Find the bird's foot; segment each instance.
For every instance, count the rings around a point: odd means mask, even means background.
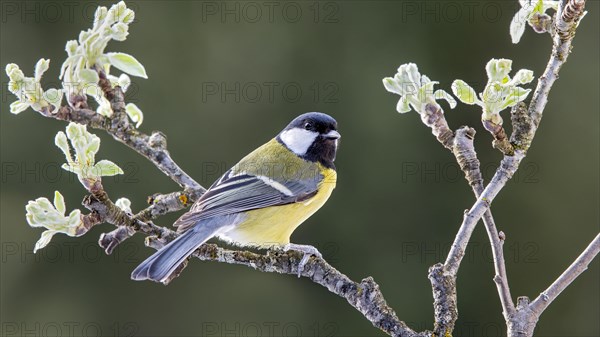
[[[298,269],[297,274],[298,278],[300,277],[303,271],[306,264],[311,256],[315,256],[322,259],[322,254],[315,247],[308,245],[304,245],[289,243],[284,246],[283,249],[285,252],[292,250],[299,251],[304,253],[303,257],[298,265]]]

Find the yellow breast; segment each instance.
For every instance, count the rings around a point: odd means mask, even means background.
[[[319,169],[324,178],[319,184],[317,194],[311,198],[301,202],[280,206],[275,206],[254,210],[247,212],[247,218],[240,224],[230,231],[221,235],[220,237],[234,244],[245,246],[268,247],[276,245],[283,245],[289,243],[292,232],[302,223],[318,210],[327,201],[336,185],[337,174],[335,170],[326,168],[319,164]]]

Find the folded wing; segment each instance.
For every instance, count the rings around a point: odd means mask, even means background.
[[[192,207],[189,212],[179,218],[174,225],[178,227],[178,232],[184,232],[201,221],[212,217],[238,213],[255,209],[288,204],[307,200],[318,192],[318,183],[322,177],[314,177],[307,179],[278,181],[266,176],[254,175],[242,172],[234,175],[230,169],[217,181],[207,191]]]

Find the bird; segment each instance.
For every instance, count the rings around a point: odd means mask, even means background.
[[[263,249],[279,248],[285,251],[294,250],[304,254],[297,271],[299,278],[305,264],[312,255],[321,257],[320,252],[313,246],[290,243],[290,237],[296,228],[322,207],[329,198],[336,185],[337,173],[334,163],[336,157],[340,136],[335,119],[325,113],[309,112],[296,117],[275,137],[246,156],[226,172],[173,224],[180,235],[137,266],[130,276],[135,281],[149,280],[166,284],[177,269],[200,246],[213,237],[236,246]]]

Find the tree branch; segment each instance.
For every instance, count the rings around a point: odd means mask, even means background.
[[[463,221],[447,258],[445,264],[450,273],[456,274],[463,258],[465,254],[466,247],[477,222],[484,214],[488,209],[492,202],[505,185],[507,181],[511,178],[516,171],[521,161],[525,156],[524,151],[516,151],[514,156],[505,156],[491,181],[479,196],[472,208],[465,213]]]
[[[79,108],[62,107],[55,113],[43,110],[42,115],[56,119],[75,122],[106,131],[119,141],[140,153],[181,186],[185,190],[164,195],[154,195],[149,198],[150,206],[134,215],[127,213],[114,204],[103,187],[101,181],[96,181],[87,188],[90,193],[83,201],[83,205],[92,212],[85,216],[90,227],[105,222],[115,225],[116,229],[100,236],[99,244],[109,255],[122,242],[137,233],[147,234],[146,245],[158,249],[176,238],[179,234],[167,228],[154,225],[151,220],[161,215],[182,209],[192,203],[204,193],[205,189],[197,183],[175,164],[166,149],[166,138],[161,132],[155,132],[149,136],[138,131],[130,125],[124,112],[124,96],[119,86],[113,89],[106,80],[101,70],[97,69],[100,75],[100,86],[111,103],[114,113],[112,117],[108,118],[88,109],[86,100],[73,96],[70,103]],[[412,337],[432,336],[430,331],[416,332],[400,321],[393,310],[387,304],[376,282],[370,277],[364,279],[360,282],[354,282],[327,263],[324,259],[313,257],[305,264],[301,275],[326,288],[331,292],[345,299],[375,326],[391,336]],[[264,255],[251,252],[225,249],[212,244],[204,244],[192,255],[202,260],[244,265],[260,271],[296,275],[304,253],[292,251],[285,252],[269,251]],[[188,263],[184,262],[167,283],[178,276]]]
[[[572,47],[572,43],[579,20],[584,12],[585,0],[568,0],[561,4],[558,11],[555,16],[555,23],[554,30],[558,33],[554,35],[554,40],[552,53],[543,75],[540,78],[530,104],[529,113],[537,128],[541,120],[543,111],[548,101],[550,91],[554,83],[558,78],[559,71],[566,62],[571,51]]]
[[[524,105],[517,105],[513,111],[513,133],[511,137],[511,142],[515,147],[515,153],[511,156],[505,156],[491,181],[487,186],[471,209],[466,213],[457,238],[453,244],[445,264],[452,270],[456,270],[462,258],[471,233],[477,222],[483,215],[496,196],[516,171],[530,146],[542,116],[543,111],[547,103],[550,90],[557,78],[560,70],[567,60],[575,33],[575,29],[580,18],[584,11],[585,0],[568,0],[561,4],[556,14],[555,27],[556,33],[554,40],[553,51],[544,74],[540,78],[536,89],[533,94],[528,113],[524,112]]]
[[[522,297],[516,309],[513,304],[507,279],[502,247],[503,234],[497,232],[489,207],[498,194],[515,173],[531,144],[548,100],[550,89],[558,77],[558,73],[568,58],[578,22],[584,12],[585,0],[567,0],[562,3],[556,15],[553,51],[546,69],[539,81],[532,98],[529,111],[523,103],[514,107],[511,116],[514,131],[508,144],[503,129],[493,128],[488,125],[484,125],[495,137],[494,146],[502,151],[505,156],[490,183],[484,188],[478,172],[478,162],[473,148],[469,164],[460,158],[461,154],[468,153],[472,145],[465,143],[452,148],[448,145],[453,143],[451,137],[439,137],[447,134],[448,126],[441,113],[435,113],[433,109],[425,109],[436,118],[422,116],[424,123],[430,127],[440,142],[454,153],[478,199],[466,214],[444,265],[445,271],[451,275],[456,275],[472,233],[479,219],[483,217],[486,230],[490,239],[493,255],[496,275],[493,280],[496,282],[502,305],[504,317],[508,321],[513,320],[521,307],[521,312],[531,312],[527,301]],[[527,330],[518,324],[509,323],[509,327],[518,327],[518,331],[526,331],[527,336],[531,335],[537,321],[527,317]],[[462,132],[469,132],[464,128]]]
[[[585,271],[591,262],[600,252],[600,234],[598,234],[576,260],[543,292],[530,304],[531,310],[538,316],[551,304],[563,290],[568,286],[581,274]]]
[[[507,277],[504,257],[503,252],[503,245],[504,235],[499,233],[496,227],[494,219],[489,209],[484,212],[483,219],[484,225],[490,241],[495,272],[494,280],[496,284],[502,307],[505,318],[514,312],[515,308],[512,299]],[[471,162],[471,164],[461,166],[465,172],[473,172],[469,175],[479,177],[476,179],[468,179],[472,188],[476,198],[479,198],[484,189],[480,171],[480,166],[474,148],[473,140],[475,133],[474,129],[463,127],[457,131],[455,145],[453,151],[459,163],[466,163]]]
[[[388,306],[378,285],[371,277],[366,278],[359,282],[353,281],[330,265],[323,258],[311,257],[303,268],[301,275],[326,288],[331,292],[345,299],[375,326],[391,336],[412,337],[419,337],[432,336],[430,331],[416,332],[411,329],[403,322],[399,320],[394,311]],[[125,212],[114,204],[103,189],[101,183],[97,182],[90,189],[92,194],[84,199],[84,205],[99,217],[99,222],[107,222],[117,226],[115,231],[102,235],[99,242],[109,254],[114,246],[114,242],[135,233],[147,234],[146,245],[155,249],[159,249],[177,237],[177,233],[167,228],[158,226],[150,222],[144,222]],[[267,251],[265,255],[247,251],[232,250],[221,248],[214,244],[204,244],[192,255],[201,260],[244,265],[263,272],[273,272],[283,274],[297,275],[299,265],[305,253],[293,251]],[[175,274],[175,278],[185,266],[185,262]]]
[[[557,280],[553,283],[532,302],[525,296],[519,297],[518,302],[517,309],[507,322],[509,337],[530,337],[532,336],[540,316],[543,312],[557,296],[581,274],[586,270],[589,264],[600,252],[600,233],[595,238],[575,261],[561,274]]]
[[[428,103],[421,117],[424,124],[431,128],[433,133],[441,144],[452,152],[465,175],[465,178],[473,190],[477,199],[483,191],[483,180],[480,170],[480,163],[477,157],[473,142],[475,130],[469,127],[463,126],[453,133],[449,128],[440,106]],[[446,265],[438,264],[430,268],[430,279],[432,283],[434,295],[435,325],[434,331],[435,335],[444,335],[453,331],[454,325],[458,317],[456,293],[456,273],[449,272]],[[502,242],[490,210],[484,213],[483,219],[491,244],[496,274],[494,280],[497,286],[505,318],[515,311],[508,283],[502,247]],[[444,281],[441,282],[431,279],[432,275],[436,275]]]
[[[556,15],[553,51],[546,69],[539,81],[532,98],[529,111],[523,103],[514,107],[511,116],[513,131],[510,141],[515,150],[513,154],[505,153],[505,156],[491,181],[484,190],[478,187],[474,190],[479,196],[472,208],[465,214],[463,222],[446,261],[446,265],[450,273],[456,273],[463,257],[471,234],[478,220],[487,213],[492,202],[497,195],[516,171],[530,146],[540,122],[543,111],[547,103],[550,89],[558,77],[558,73],[568,57],[577,24],[584,12],[585,0],[568,0],[562,3]],[[502,256],[502,240],[494,228],[492,219],[486,226],[492,244],[496,273],[495,279],[503,306],[504,315],[507,321],[509,336],[532,336],[541,311],[537,312],[540,301],[536,299],[535,306],[529,305],[529,299],[525,297],[520,297],[516,309],[511,310],[511,299],[506,277],[505,265]],[[583,271],[579,265],[558,280],[554,288],[548,288],[552,291],[558,291],[554,296],[558,295],[571,281]],[[592,247],[581,256],[591,259],[597,254]]]
[[[372,277],[368,277],[359,282],[355,282],[331,266],[323,259],[311,257],[302,271],[301,275],[326,288],[331,292],[347,300],[347,302],[357,310],[375,326],[389,335],[406,337],[431,336],[430,331],[416,332],[411,329],[403,322],[399,320],[394,311],[387,304],[377,284]],[[263,272],[274,272],[282,274],[297,275],[299,263],[304,253],[292,251],[285,252],[269,251],[266,255],[262,255],[246,251],[236,251],[224,249],[212,244],[205,244],[192,255],[204,261],[213,261],[231,264],[241,264]]]
[[[193,203],[199,196],[199,191],[195,193],[187,193],[183,190],[178,192],[174,192],[167,194],[155,194],[149,197],[147,201],[150,206],[142,210],[135,215],[135,218],[144,221],[151,220],[163,215],[181,210]]]

